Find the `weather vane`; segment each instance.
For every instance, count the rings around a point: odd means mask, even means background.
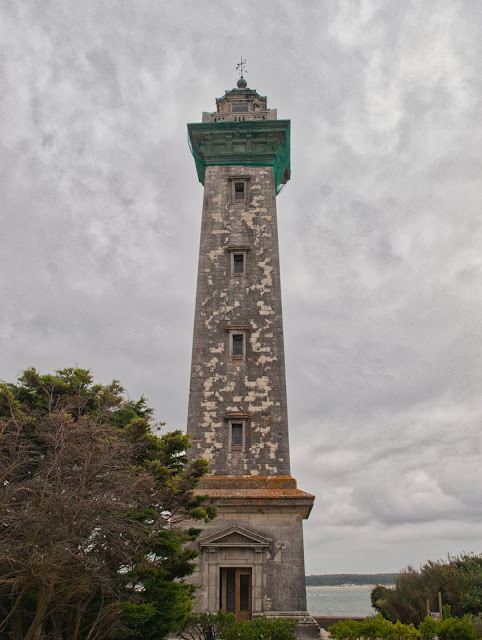
[[[243,78],[243,74],[247,72],[245,66],[246,68],[246,59],[243,60],[242,55],[241,57],[241,61],[236,66],[236,70],[239,71],[240,75],[240,78]]]

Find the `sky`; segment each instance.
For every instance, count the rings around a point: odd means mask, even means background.
[[[481,77],[482,7],[480,0],[271,0],[121,0],[0,0],[0,187],[1,217],[0,268],[0,379],[12,381],[29,365],[45,373],[73,365],[90,369],[101,383],[119,379],[134,399],[144,394],[169,429],[186,427],[202,191],[187,144],[186,122],[200,122],[202,111],[215,111],[215,99],[236,85],[239,57],[247,58],[247,85],[268,97],[268,106],[292,122],[292,179],[277,198],[278,209],[292,471],[301,489],[316,494],[315,508],[305,526],[306,574],[391,572],[463,552],[482,553],[481,375],[482,367]]]

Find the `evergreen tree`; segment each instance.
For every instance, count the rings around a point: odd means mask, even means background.
[[[179,431],[159,436],[146,400],[130,401],[117,380],[107,385],[95,384],[89,371],[72,367],[42,376],[34,369],[25,370],[16,384],[0,384],[0,639],[23,640],[46,638],[69,640],[97,640],[119,638],[162,638],[190,615],[193,589],[181,580],[192,572],[195,552],[186,546],[200,531],[188,526],[187,520],[207,521],[214,516],[214,509],[192,492],[207,469],[206,461],[197,460],[189,464],[186,455],[189,439]]]

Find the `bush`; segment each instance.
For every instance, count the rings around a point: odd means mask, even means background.
[[[457,618],[449,617],[440,621],[435,620],[428,615],[419,626],[422,640],[432,640],[435,636],[442,640],[476,640],[479,636],[472,622],[471,618],[467,615],[462,618]]]
[[[407,640],[420,638],[420,634],[412,624],[406,625],[399,622],[393,623],[386,620],[379,614],[376,618],[368,617],[361,622],[350,620],[341,621],[329,627],[329,632],[332,638],[336,640]]]
[[[223,637],[223,632],[225,628],[234,624],[235,620],[235,616],[219,610],[216,614],[208,613],[192,613],[187,622],[182,628],[178,630],[177,635],[184,640],[215,640]]]
[[[476,632],[478,638],[482,638],[482,614],[477,615],[479,616],[472,616],[471,619],[473,625]]]
[[[438,623],[435,619],[428,615],[427,615],[424,621],[419,625],[418,629],[421,634],[422,640],[431,640],[437,635],[436,632]]]
[[[437,623],[437,636],[442,640],[477,640],[477,634],[469,616],[468,615],[461,618],[448,618]]]
[[[227,627],[223,631],[222,636],[223,640],[258,640],[261,638],[264,640],[296,640],[294,632],[297,626],[297,621],[290,619],[270,619],[263,617],[258,617],[248,621],[236,623]]]

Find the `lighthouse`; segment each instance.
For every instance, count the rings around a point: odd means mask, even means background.
[[[197,569],[191,581],[197,586],[195,610],[206,612],[224,611],[234,613],[238,621],[260,616],[297,618],[299,637],[319,637],[318,627],[306,610],[306,599],[302,524],[312,509],[314,496],[297,488],[296,480],[291,477],[276,201],[281,189],[290,179],[290,120],[277,120],[277,111],[267,107],[267,99],[248,87],[242,71],[236,86],[216,100],[216,111],[202,113],[202,122],[188,125],[189,141],[199,180],[204,185],[187,429],[192,442],[191,457],[204,457],[209,463],[209,474],[202,479],[198,492],[210,495],[219,515],[206,526],[197,542],[199,553]]]

